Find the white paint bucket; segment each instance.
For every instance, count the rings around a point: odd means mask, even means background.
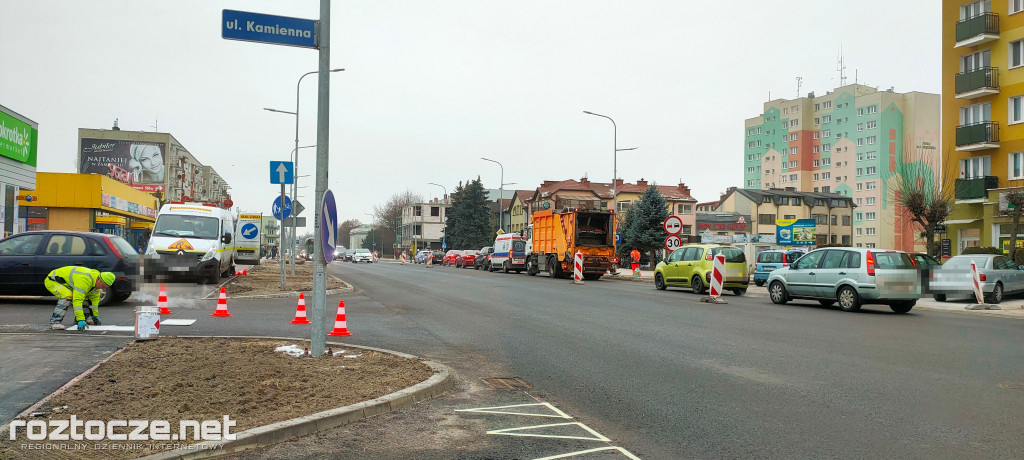
[[[160,309],[156,306],[137,306],[135,309],[135,338],[139,340],[157,339],[159,334]]]

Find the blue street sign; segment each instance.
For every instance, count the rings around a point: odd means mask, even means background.
[[[320,214],[320,227],[321,233],[322,251],[325,262],[329,263],[333,260],[337,243],[337,216],[335,200],[332,191],[328,190],[324,193]]]
[[[622,237],[620,233],[616,231],[615,236],[615,242],[616,246],[621,245],[622,241]]]
[[[255,224],[251,223],[246,223],[248,224],[243,225],[241,229],[241,234],[243,238],[248,239],[254,239],[258,234],[258,228]]]
[[[224,9],[222,15],[222,38],[227,39],[312,48],[317,48],[316,30],[318,21],[314,20],[271,15]]]
[[[294,184],[294,164],[289,161],[270,161],[270,184]]]
[[[289,197],[285,196],[284,199],[284,205],[282,209],[281,202],[281,197],[277,197],[273,203],[272,208],[273,214],[276,219],[281,220],[287,219],[291,215],[292,207],[292,202]]]
[[[442,250],[445,250],[446,248],[446,242],[443,242],[442,245]]]

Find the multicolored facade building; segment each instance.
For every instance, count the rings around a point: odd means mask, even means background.
[[[832,193],[852,198],[856,208],[853,213],[853,246],[916,250],[923,249],[916,226],[899,203],[895,182],[900,171],[909,170],[920,173],[922,185],[935,183],[940,169],[939,130],[940,95],[920,92],[898,93],[858,84],[841,86],[820,97],[813,93],[798,99],[777,99],[764,103],[764,114],[745,120],[744,189],[790,189],[803,192]]]
[[[953,188],[954,206],[946,222],[946,237],[950,239],[951,255],[957,255],[970,246],[991,246],[1006,249],[1013,230],[1005,195],[1024,186],[1024,1],[958,1],[944,0],[942,6],[942,91],[946,96],[942,104],[944,153],[948,158],[943,164],[946,181]]]

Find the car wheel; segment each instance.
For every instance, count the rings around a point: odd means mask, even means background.
[[[824,307],[830,307],[834,305],[835,303],[835,301],[829,300],[819,300],[818,302]]]
[[[947,295],[945,294],[934,294],[933,297],[936,301],[943,302],[945,302],[947,298]]]
[[[779,281],[771,283],[768,289],[771,301],[776,304],[783,304],[787,303],[788,299],[788,293],[787,293],[784,285]]]
[[[860,309],[861,305],[861,302],[857,293],[851,286],[842,286],[838,292],[838,300],[839,306],[843,311],[850,312],[854,312]]]
[[[694,294],[704,294],[706,289],[703,281],[701,277],[699,275],[692,277],[691,284]]]
[[[553,256],[548,258],[547,271],[549,278],[558,278],[558,271],[556,265],[556,260]]]
[[[520,274],[522,271],[522,269],[517,269],[513,271],[517,274]]]
[[[986,303],[995,304],[999,304],[1003,299],[1003,287],[1001,283],[996,283],[993,289],[992,293],[987,294],[984,296]]]
[[[755,280],[755,285],[759,287],[764,285],[765,283],[765,281],[763,280]]]
[[[667,286],[661,273],[656,273],[655,275],[655,279],[654,281],[656,289],[661,290],[666,290]]]
[[[904,314],[910,311],[916,303],[916,300],[911,300],[909,301],[901,302],[890,305],[891,310],[895,313]]]
[[[480,269],[480,265],[479,265],[475,263],[474,262],[474,267],[473,265],[474,270],[478,270]]]
[[[536,266],[532,258],[527,259],[527,266],[526,271],[529,276],[533,276],[537,275]]]
[[[734,294],[737,296],[741,296],[745,294],[747,290],[745,289],[733,289]]]
[[[220,283],[220,275],[216,270],[212,270],[210,274],[207,277],[207,284],[215,285]]]
[[[102,289],[100,299],[97,306],[105,306],[115,302],[115,295],[110,287]]]
[[[508,274],[510,270],[509,264],[508,262],[504,262],[502,265],[502,269],[503,273]]]

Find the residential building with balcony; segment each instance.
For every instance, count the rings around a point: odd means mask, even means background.
[[[873,87],[853,84],[839,87],[819,97],[812,93],[798,99],[777,99],[764,103],[762,115],[745,120],[744,177],[743,188],[748,190],[789,189],[802,192],[832,194],[850,198],[859,209],[851,215],[857,231],[852,234],[851,246],[915,250],[923,248],[923,242],[917,241],[918,228],[898,202],[895,177],[903,165],[911,165],[923,174],[922,183],[934,183],[941,168],[939,159],[940,95],[921,92],[896,93],[892,88],[880,91]]]
[[[1014,230],[1006,213],[1005,193],[1024,186],[1024,2],[1018,0],[1002,1],[943,1],[942,7],[942,92],[947,95],[942,104],[944,151],[943,176],[952,179],[954,206],[946,221],[946,238],[951,240],[951,255],[961,254],[965,248],[975,246],[1003,247]]]

